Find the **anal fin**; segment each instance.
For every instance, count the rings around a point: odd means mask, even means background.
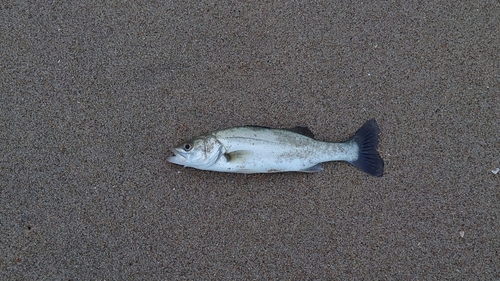
[[[319,172],[323,170],[322,163],[319,163],[317,164],[302,170],[299,171],[302,172],[306,172],[310,173],[315,172]]]

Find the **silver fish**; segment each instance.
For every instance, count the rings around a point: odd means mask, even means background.
[[[204,170],[238,173],[252,173],[297,172],[318,172],[322,170],[322,163],[332,161],[345,161],[350,163],[368,174],[379,177],[383,175],[384,163],[377,151],[379,129],[375,120],[371,119],[364,124],[353,137],[343,143],[332,143],[315,140],[310,130],[305,127],[297,127],[289,129],[275,129],[257,126],[251,126],[237,127],[208,133],[183,143],[172,149],[175,156],[168,157],[168,161],[172,163]]]

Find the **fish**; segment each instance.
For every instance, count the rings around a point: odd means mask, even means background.
[[[320,141],[315,139],[313,133],[306,127],[297,127],[282,129],[276,129],[259,126],[247,126],[237,127],[211,132],[186,141],[171,149],[175,156],[168,157],[167,162],[193,168],[212,171],[249,174],[258,173],[297,172],[320,172],[323,168],[321,163],[335,161],[345,161],[372,176],[381,177],[384,172],[384,163],[377,149],[379,142],[379,128],[375,119],[370,119],[350,138],[346,141],[337,143]]]

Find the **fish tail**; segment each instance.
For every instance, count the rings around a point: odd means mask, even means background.
[[[350,163],[361,170],[371,175],[379,177],[383,176],[384,167],[384,163],[377,150],[378,145],[379,141],[379,129],[377,124],[375,120],[371,119],[366,122],[356,133],[351,139],[350,141],[355,142],[358,146],[359,151],[358,158]]]

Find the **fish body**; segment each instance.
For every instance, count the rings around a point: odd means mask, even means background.
[[[222,172],[245,173],[304,172],[321,172],[323,162],[338,161],[346,161],[374,176],[382,176],[384,163],[377,151],[379,130],[376,122],[372,119],[365,123],[351,139],[341,143],[334,143],[315,140],[311,132],[306,127],[297,127],[289,129],[275,129],[257,126],[250,126],[238,127],[212,132],[198,137],[182,144],[172,149],[175,155],[167,159],[169,162],[198,169]]]

